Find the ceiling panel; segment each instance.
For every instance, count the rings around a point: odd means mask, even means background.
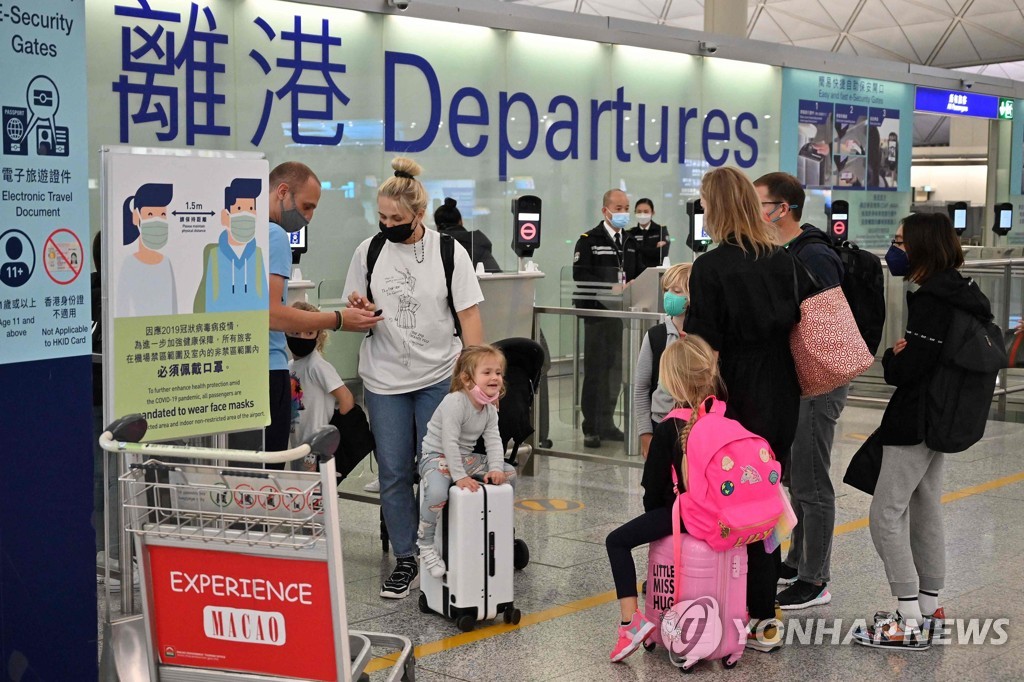
[[[859,0],[748,0],[747,37],[757,40],[941,67],[952,67],[968,64],[1024,61],[1024,0],[865,0],[862,6]],[[704,30],[704,0],[510,0],[524,4],[572,12],[579,3],[582,13],[658,23],[664,11],[666,25],[693,30]],[[849,38],[840,39],[849,24]]]

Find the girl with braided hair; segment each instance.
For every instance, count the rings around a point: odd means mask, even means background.
[[[698,415],[698,407],[712,397],[724,399],[724,387],[719,374],[717,356],[707,342],[695,335],[686,335],[668,346],[663,353],[659,371],[659,382],[672,398],[676,407],[693,407],[691,419],[685,421],[671,416],[658,424],[650,445],[641,483],[645,491],[643,501],[645,513],[611,532],[605,540],[620,606],[621,622],[618,631],[618,641],[610,656],[613,662],[621,661],[636,650],[657,626],[638,610],[636,571],[631,552],[634,548],[671,535],[673,504],[676,498],[670,467],[675,467],[678,480],[685,482],[683,462],[689,433]]]

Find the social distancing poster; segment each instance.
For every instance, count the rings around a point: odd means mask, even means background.
[[[140,154],[126,148],[110,148],[103,152],[105,262],[108,268],[105,322],[112,331],[106,346],[107,396],[114,417],[141,412],[148,420],[147,442],[258,428],[268,424],[269,311],[267,186],[268,164],[260,155],[148,150]]]

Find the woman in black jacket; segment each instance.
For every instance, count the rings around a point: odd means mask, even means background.
[[[904,337],[884,352],[882,361],[886,383],[897,387],[885,410],[879,430],[874,436],[882,446],[881,468],[870,509],[869,526],[873,542],[882,560],[893,596],[898,599],[898,611],[877,613],[873,624],[854,635],[859,643],[883,648],[926,649],[930,641],[921,631],[930,632],[945,615],[938,605],[938,592],[943,586],[945,574],[945,544],[941,503],[943,454],[927,448],[921,414],[922,394],[937,368],[955,307],[984,320],[992,320],[990,304],[975,282],[956,271],[964,262],[961,246],[948,217],[939,213],[912,214],[902,221],[886,257],[890,272],[920,286],[907,294],[908,323]]]

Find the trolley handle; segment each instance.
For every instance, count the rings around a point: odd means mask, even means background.
[[[268,464],[288,462],[300,459],[312,453],[323,463],[333,457],[340,441],[340,434],[335,426],[324,426],[298,446],[287,450],[272,452],[199,447],[141,442],[149,425],[141,414],[131,414],[117,420],[110,425],[99,438],[99,445],[104,451],[138,454],[145,457],[156,456],[184,457],[196,459],[223,460]]]

